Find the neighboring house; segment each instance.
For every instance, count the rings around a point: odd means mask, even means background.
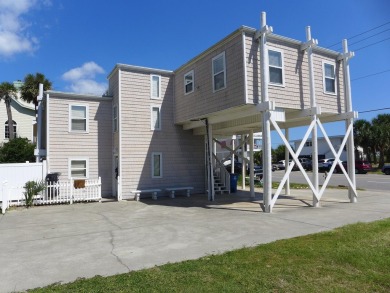
[[[170,187],[175,186],[193,186],[195,193],[204,193],[208,188],[206,141],[214,137],[225,137],[262,132],[262,110],[261,86],[262,70],[260,64],[260,54],[256,28],[242,27],[174,71],[163,70],[122,64],[117,64],[108,76],[109,84],[108,97],[102,97],[47,91],[44,103],[46,137],[43,141],[49,172],[62,172],[61,178],[93,178],[98,176],[102,178],[102,196],[129,196],[132,190]],[[266,72],[270,74],[268,90],[269,100],[278,107],[273,112],[282,129],[310,124],[311,118],[306,111],[310,106],[307,53],[302,49],[303,42],[270,33],[267,37],[269,64]],[[314,46],[313,51],[316,99],[323,112],[317,116],[325,122],[347,119],[342,115],[347,111],[344,102],[343,66],[339,59],[341,53]]]
[[[317,141],[318,141],[318,159],[326,159],[335,157],[330,148],[327,142],[324,137],[319,137]],[[344,138],[344,136],[340,135],[338,136],[334,136],[328,137],[331,143],[337,154]],[[300,155],[302,157],[306,157],[311,158],[312,152],[312,141],[308,140],[305,144]],[[347,161],[347,151],[345,146],[340,156],[340,161]],[[299,145],[300,145],[302,140],[295,140],[291,142],[294,144],[294,149],[298,149]],[[358,147],[357,149],[358,155],[357,157],[360,157],[362,153],[362,148]]]
[[[34,143],[34,138],[36,135],[36,125],[35,108],[33,104],[27,103],[20,99],[20,92],[18,92],[17,98],[12,98],[11,105],[12,117],[14,122],[13,127],[17,137],[23,137],[27,138]],[[9,141],[9,131],[8,118],[4,101],[0,101],[0,143],[4,143]],[[15,87],[19,90],[23,82],[18,81],[14,82]]]

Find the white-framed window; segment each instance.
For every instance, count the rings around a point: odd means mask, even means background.
[[[153,152],[151,157],[152,163],[151,161],[152,171],[152,178],[162,178],[163,174],[162,176],[162,153],[160,152]]]
[[[161,130],[161,106],[153,105],[151,107],[151,130]]]
[[[323,61],[323,81],[324,93],[332,94],[336,94],[336,85],[335,68],[335,64],[333,63]]]
[[[89,132],[89,125],[88,121],[89,113],[89,109],[88,105],[80,105],[73,104],[69,105],[69,132],[76,132],[85,133]]]
[[[269,66],[269,80],[270,84],[275,85],[284,86],[284,81],[283,52],[279,50],[273,48],[268,50]]]
[[[191,71],[185,74],[184,77],[184,90],[185,94],[188,94],[194,92],[194,72],[192,69]]]
[[[5,134],[4,138],[9,140],[10,136],[9,130],[8,119],[5,123],[4,130],[6,131],[4,132]],[[13,126],[14,136],[16,139],[17,135],[16,137],[17,131],[17,124],[13,119],[12,123],[13,121]]]
[[[117,105],[114,105],[113,108],[113,132],[117,132],[118,130],[118,109]]]
[[[161,99],[161,76],[157,75],[152,75],[150,76],[151,80],[151,99]]]
[[[68,169],[69,171],[68,176],[69,178],[80,179],[87,179],[89,176],[89,158],[81,157],[77,157],[73,158],[69,158],[68,161]]]
[[[212,79],[213,85],[213,90],[214,92],[226,88],[226,67],[225,56],[225,52],[222,52],[222,53],[218,55],[212,59],[212,71],[213,81]]]

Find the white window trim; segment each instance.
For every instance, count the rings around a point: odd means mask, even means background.
[[[227,86],[226,69],[226,61],[225,52],[223,52],[212,58],[212,77],[213,93],[217,92],[226,88]],[[222,72],[224,73],[224,87],[221,88],[217,90],[215,88],[215,83],[214,79],[215,75],[217,75]],[[224,70],[216,73],[214,75],[214,60],[215,60],[221,57],[222,55],[223,57]]]
[[[334,62],[322,60],[322,64],[323,82],[323,93],[329,95],[337,95],[337,86],[336,69],[336,63]],[[326,84],[325,79],[327,78],[325,75],[325,64],[332,65],[334,68],[334,78],[335,88],[335,92],[330,92],[326,91]]]
[[[116,133],[117,133],[119,129],[119,125],[118,120],[119,122],[118,113],[118,107],[117,105],[113,105],[113,132]],[[116,119],[115,116],[115,112],[116,114]]]
[[[68,111],[69,119],[68,117],[69,123],[69,127],[68,131],[71,133],[89,133],[89,105],[83,104],[69,104],[69,113]],[[83,131],[72,130],[72,106],[76,106],[85,107],[86,109],[86,129],[87,130]]]
[[[151,172],[152,178],[163,178],[163,163],[162,152],[152,152],[151,159]],[[155,155],[159,155],[160,159],[160,176],[155,176],[154,173],[154,157]]]
[[[151,130],[155,130],[160,131],[162,129],[162,125],[161,122],[162,124],[161,111],[161,105],[151,105],[150,108],[150,116]],[[153,108],[158,108],[159,110],[159,128],[155,128],[154,126],[153,115]]]
[[[8,120],[6,120],[4,124],[4,140],[9,140],[9,129]],[[14,119],[13,121],[14,137],[18,137],[17,134],[18,129],[17,124]],[[6,128],[7,125],[8,127],[8,138],[6,137],[7,133],[5,128]]]
[[[194,92],[195,83],[194,74],[194,70],[192,70],[183,75],[184,82],[183,80],[184,84],[184,94],[186,95],[190,94]],[[192,75],[192,91],[186,92],[186,76],[189,76],[187,75]]]
[[[284,57],[284,51],[280,49],[272,47],[268,47],[268,52],[267,52],[269,55],[269,51],[274,51],[280,53],[281,53],[281,58],[282,64],[281,68],[282,70],[282,84],[276,83],[271,82],[270,79],[270,74],[268,74],[269,81],[269,85],[280,87],[285,87],[285,74]],[[278,67],[268,64],[268,70],[269,72],[269,67],[280,68],[280,67]]]
[[[151,99],[161,99],[161,75],[151,74],[150,77],[150,93]],[[159,86],[158,93],[159,93],[158,97],[154,97],[153,94],[153,77],[158,77],[159,81]]]
[[[68,179],[89,179],[89,157],[71,157],[69,158],[68,159]],[[72,177],[71,174],[71,162],[77,160],[82,161],[86,161],[86,177]]]

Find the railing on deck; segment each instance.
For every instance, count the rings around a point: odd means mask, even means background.
[[[34,197],[33,204],[36,205],[44,205],[68,203],[96,201],[101,201],[101,177],[97,179],[77,180],[72,179],[68,181],[48,182],[44,191]],[[3,214],[9,206],[21,206],[25,205],[25,198],[19,195],[23,194],[24,188],[22,187],[9,187],[5,181],[0,188],[0,194],[1,210]]]

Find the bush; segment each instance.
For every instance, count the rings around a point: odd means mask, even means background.
[[[35,158],[34,154],[35,144],[29,142],[28,138],[16,138],[4,144],[0,149],[0,163],[23,163],[26,161],[35,162]]]
[[[26,205],[27,207],[31,207],[33,204],[33,202],[34,196],[45,190],[46,185],[45,185],[44,181],[29,181],[25,183],[24,187],[25,191],[24,193]]]

